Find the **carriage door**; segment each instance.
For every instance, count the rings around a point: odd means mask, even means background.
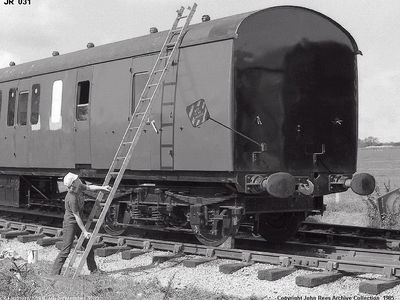
[[[29,79],[19,80],[18,87],[15,91],[16,107],[16,113],[14,121],[15,135],[15,150],[14,154],[15,160],[15,165],[18,167],[28,167],[28,151],[29,129],[28,106],[29,100],[31,93],[31,80]]]
[[[78,70],[77,73],[75,103],[75,113],[74,124],[75,138],[74,136],[75,144],[75,163],[77,168],[91,168],[91,155],[90,132],[90,109],[93,72],[93,67],[87,67]]]

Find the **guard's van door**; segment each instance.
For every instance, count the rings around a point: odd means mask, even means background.
[[[91,96],[93,81],[93,66],[82,68],[77,71],[76,88],[76,93],[74,109],[75,110],[74,127],[75,153],[75,163],[77,168],[91,168],[91,150],[90,135],[91,103],[93,100]]]

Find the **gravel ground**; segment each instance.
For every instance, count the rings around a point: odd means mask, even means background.
[[[97,257],[96,259],[100,268],[108,273],[106,274],[118,280],[130,281],[134,283],[148,283],[156,280],[163,286],[178,289],[192,288],[218,295],[222,297],[279,299],[286,300],[279,297],[300,296],[305,300],[305,296],[322,297],[332,297],[326,300],[334,300],[332,296],[345,296],[357,300],[363,299],[352,298],[359,295],[358,288],[360,282],[366,279],[379,278],[375,275],[368,274],[351,277],[345,277],[333,283],[317,287],[312,289],[299,287],[295,283],[295,276],[312,273],[310,270],[299,270],[288,276],[276,282],[260,281],[257,277],[257,271],[268,268],[272,268],[275,266],[260,264],[254,264],[229,275],[220,273],[218,269],[218,265],[234,262],[229,260],[217,260],[209,262],[192,269],[183,266],[182,262],[188,256],[178,258],[156,265],[151,264],[153,255],[166,254],[166,252],[152,251],[128,261],[120,259],[120,254],[115,254],[105,258]],[[54,246],[42,247],[33,242],[29,243],[21,243],[16,240],[10,240],[0,239],[0,252],[7,249],[15,250],[23,259],[27,259],[28,250],[38,249],[39,260],[51,262],[55,259],[58,251]],[[391,300],[400,299],[400,285],[381,294],[379,299],[384,300],[383,296],[394,296]],[[88,273],[86,268],[83,273]]]

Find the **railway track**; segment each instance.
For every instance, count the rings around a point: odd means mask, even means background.
[[[400,231],[391,229],[370,228],[354,226],[321,223],[303,222],[300,227],[295,237],[295,240],[308,242],[314,244],[338,245],[347,246],[355,246],[363,248],[370,248],[394,250],[400,250]]]
[[[121,259],[129,259],[152,250],[168,251],[168,255],[154,256],[154,260],[161,261],[172,259],[178,256],[197,255],[197,259],[189,258],[183,262],[184,266],[191,267],[217,259],[229,259],[239,261],[235,263],[219,265],[220,272],[227,273],[232,273],[242,268],[255,263],[273,264],[277,267],[258,271],[258,279],[273,281],[288,275],[300,268],[313,269],[314,273],[307,275],[297,276],[295,280],[298,286],[313,287],[334,281],[344,276],[350,276],[361,273],[370,273],[382,275],[380,279],[362,281],[359,286],[359,292],[370,294],[378,294],[399,284],[400,284],[400,252],[391,250],[371,249],[326,245],[318,245],[295,241],[291,241],[277,248],[268,247],[266,243],[256,239],[238,240],[237,245],[242,249],[233,249],[217,247],[209,247],[202,245],[172,241],[164,241],[131,237],[112,236],[103,234],[98,237],[96,244],[96,255],[101,256],[106,256],[122,251]],[[22,242],[30,242],[35,241],[42,246],[53,245],[61,240],[62,229],[55,227],[38,225],[0,219],[0,231],[2,238],[16,238]],[[264,247],[264,251],[254,250]]]
[[[302,222],[302,223],[296,235],[292,240],[302,243],[320,245],[334,245],[338,246],[363,248],[382,249],[400,251],[400,231],[391,229],[370,228],[364,227],[343,225],[311,222]],[[54,227],[61,227],[63,215],[51,212],[44,214],[39,211],[32,214],[31,210],[11,211],[0,211],[0,217],[8,220],[38,223],[45,225],[47,224]],[[263,237],[258,239],[253,237],[248,233],[239,233],[236,238],[236,241],[249,239],[263,241]],[[188,237],[192,234],[188,231],[183,234],[189,242],[195,240]],[[166,230],[161,231],[173,235],[173,232]]]

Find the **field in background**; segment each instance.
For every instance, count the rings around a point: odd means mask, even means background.
[[[360,148],[358,154],[358,160],[357,171],[369,173],[375,177],[377,185],[383,195],[386,191],[385,185],[390,186],[390,190],[400,188],[400,147],[381,148]],[[371,208],[368,204],[367,197],[363,197],[355,194],[350,190],[344,193],[328,195],[324,198],[324,202],[327,206],[327,210],[322,217],[316,216],[311,219],[328,223],[362,226],[370,226],[374,225],[375,221],[372,216]],[[374,197],[378,197],[375,193]]]
[[[384,183],[388,183],[389,181],[393,189],[400,187],[400,147],[392,147],[388,148],[363,148],[359,149],[358,156],[358,164],[357,166],[358,172],[367,172],[373,175],[377,179],[377,184],[381,186]]]

